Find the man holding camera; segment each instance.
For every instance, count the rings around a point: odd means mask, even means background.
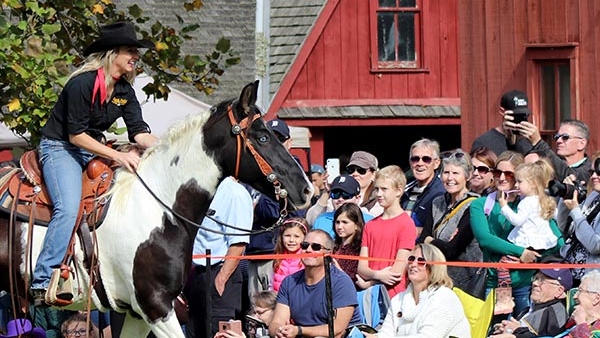
[[[517,137],[514,128],[507,128],[506,124],[501,124],[483,134],[477,137],[473,142],[471,147],[471,151],[484,146],[488,148],[498,155],[507,150],[515,151],[524,155],[530,151],[532,147],[530,142],[525,139]],[[511,121],[521,121],[526,120],[530,116],[530,112],[528,108],[528,100],[527,96],[524,92],[516,90],[512,90],[503,94],[501,99],[498,113],[502,116],[511,115]]]

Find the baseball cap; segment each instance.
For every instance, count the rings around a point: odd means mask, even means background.
[[[528,108],[528,99],[527,95],[523,92],[518,90],[513,90],[505,93],[502,97],[500,102],[500,106],[506,110],[510,110],[514,112],[519,113],[530,115],[530,111]]]
[[[269,128],[274,132],[278,134],[284,138],[284,140],[286,140],[290,138],[290,130],[288,126],[283,120],[279,119],[276,119],[272,120],[267,123]]]
[[[558,269],[560,268],[555,268],[551,269],[540,269],[540,273],[541,273],[550,278],[558,281],[565,289],[565,290],[569,290],[572,286],[573,282],[572,275],[570,269],[566,268]]]
[[[338,190],[342,190],[342,191],[350,194],[357,195],[360,193],[360,186],[358,182],[352,176],[348,175],[341,175],[336,177],[332,183],[330,187],[330,191]]]
[[[378,162],[377,158],[373,155],[365,151],[357,151],[352,154],[348,166],[353,165],[366,169],[370,169],[377,170],[378,168]]]
[[[323,166],[318,164],[312,164],[311,167],[310,172],[311,174],[314,173],[324,174],[325,172],[325,170]]]

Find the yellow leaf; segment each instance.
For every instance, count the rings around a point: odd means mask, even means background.
[[[100,4],[95,4],[92,8],[92,13],[96,14],[98,13],[103,14],[104,12],[104,7]]]
[[[18,98],[15,98],[8,104],[8,108],[9,112],[12,112],[20,109],[21,106],[20,101]]]
[[[158,52],[159,51],[163,50],[168,49],[168,45],[163,42],[156,42],[155,44],[155,48]]]
[[[108,5],[112,4],[112,1],[111,0],[102,0],[100,1],[106,5]]]

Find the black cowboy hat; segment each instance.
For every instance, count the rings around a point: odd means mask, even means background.
[[[100,37],[88,46],[84,51],[84,56],[88,56],[93,53],[109,50],[121,46],[131,46],[143,48],[154,48],[154,43],[145,39],[138,40],[135,32],[135,28],[133,24],[129,22],[120,22],[100,27]]]

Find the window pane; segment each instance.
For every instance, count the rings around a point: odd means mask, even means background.
[[[543,65],[541,68],[542,72],[541,85],[541,98],[543,118],[542,117],[543,124],[542,128],[546,130],[552,130],[556,129],[557,123],[556,125],[555,107],[556,109],[555,100],[555,87],[554,66],[550,65]]]
[[[386,12],[378,13],[378,47],[379,61],[396,61],[395,48],[396,44],[395,40],[394,17],[394,13]]]
[[[559,76],[560,114],[560,119],[563,120],[572,118],[570,108],[571,108],[570,95],[571,88],[570,83],[570,66],[567,64],[563,64],[558,66]]]
[[[382,7],[396,7],[396,0],[379,0],[379,6]]]
[[[398,53],[399,61],[416,61],[415,52],[415,13],[409,12],[399,12],[398,15],[398,32],[399,38],[398,45]]]
[[[400,7],[416,7],[416,0],[400,0]]]

